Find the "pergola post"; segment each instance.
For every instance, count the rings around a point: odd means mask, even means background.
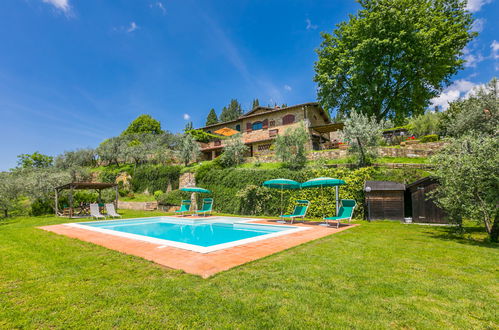
[[[58,194],[59,192],[57,188],[55,188],[55,215],[57,216],[59,212],[57,211],[59,211],[58,208]]]
[[[72,218],[73,214],[73,192],[74,188],[72,184],[70,187],[69,198],[69,206],[70,210],[69,214],[69,218]]]
[[[115,188],[115,199],[114,204],[116,212],[118,210],[118,206],[119,192],[118,185],[116,185]]]

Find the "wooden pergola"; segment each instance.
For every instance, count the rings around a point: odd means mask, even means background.
[[[73,196],[74,190],[96,190],[98,193],[98,202],[101,203],[101,194],[102,190],[106,189],[115,188],[115,196],[114,205],[116,210],[118,206],[119,193],[118,190],[118,184],[114,183],[105,183],[83,182],[72,182],[67,184],[55,187],[55,211],[56,215],[59,215],[59,193],[64,190],[69,190],[69,218],[73,218],[74,214]]]

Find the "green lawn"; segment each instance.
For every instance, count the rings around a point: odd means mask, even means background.
[[[260,328],[490,328],[496,328],[499,320],[499,246],[452,236],[448,228],[408,225],[391,222],[362,223],[360,226],[227,271],[208,279],[161,267],[148,261],[84,242],[40,230],[36,226],[60,223],[65,219],[51,217],[31,217],[0,222],[0,328]],[[126,217],[156,214],[143,212],[125,212]],[[476,237],[483,237],[483,233],[476,233]]]

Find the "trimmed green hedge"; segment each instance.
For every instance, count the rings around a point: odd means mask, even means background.
[[[426,135],[420,138],[420,141],[423,143],[431,142],[435,142],[439,140],[439,136],[435,134],[429,134],[431,135]]]
[[[180,206],[182,200],[189,199],[190,199],[190,193],[179,190],[172,190],[172,191],[164,193],[160,195],[156,198],[159,204],[171,206]]]
[[[296,171],[285,169],[260,170],[252,169],[215,169],[200,171],[196,176],[197,185],[212,190],[214,201],[214,209],[219,212],[236,214],[261,215],[279,215],[281,206],[281,191],[277,189],[259,188],[264,181],[277,178],[285,178],[303,182],[313,178],[324,176],[337,178],[345,180],[348,184],[340,188],[340,199],[355,199],[358,203],[356,210],[356,217],[363,217],[363,202],[364,198],[363,187],[365,181],[371,179],[377,170],[368,166],[368,168],[352,169],[341,168],[307,169]],[[284,212],[292,212],[295,199],[308,199],[311,203],[308,216],[319,219],[322,215],[331,216],[335,214],[335,188],[313,188],[309,189],[283,191],[285,208]]]
[[[178,188],[179,177],[182,166],[143,165],[136,168],[131,180],[132,190],[135,192],[141,193],[145,191],[154,192],[158,190],[165,191],[170,182],[173,188]]]

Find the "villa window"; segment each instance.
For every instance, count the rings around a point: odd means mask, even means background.
[[[252,130],[261,130],[263,127],[263,123],[261,122],[256,122],[252,124]]]
[[[258,146],[258,151],[266,151],[270,149],[271,145],[272,144],[263,144]]]
[[[240,124],[237,124],[235,127],[235,128],[237,131],[241,131],[241,127]]]
[[[291,124],[295,122],[295,116],[291,114],[287,114],[289,115],[284,116],[282,120],[283,121],[283,125],[287,125]]]
[[[276,126],[275,125],[275,121],[273,120],[272,120],[269,122],[269,126],[272,127]]]

